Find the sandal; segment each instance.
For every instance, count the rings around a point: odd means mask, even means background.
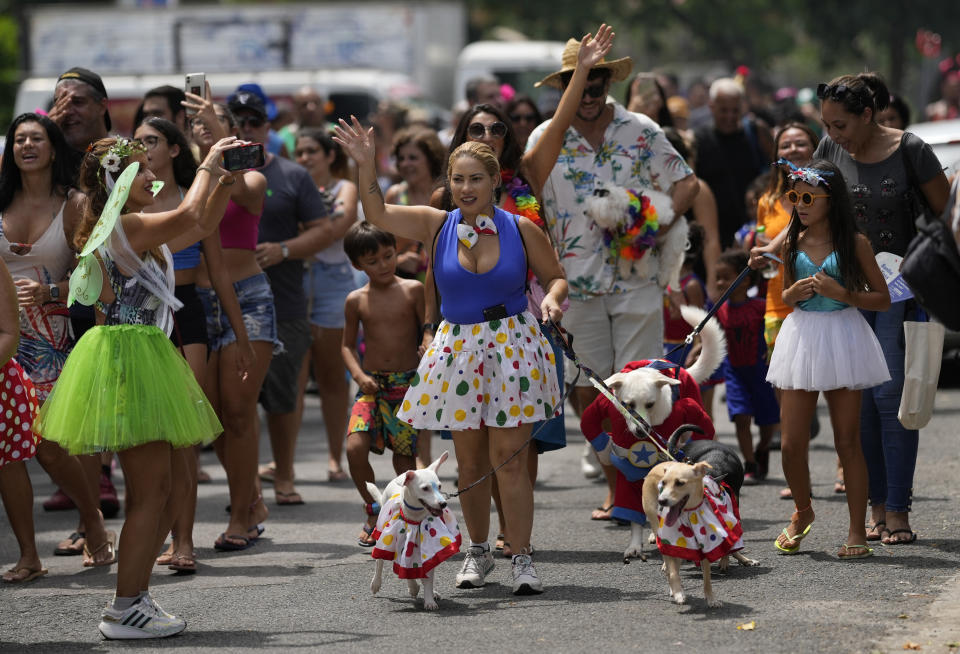
[[[842,560],[857,559],[867,558],[873,556],[874,550],[865,545],[850,545],[844,544],[839,551],[837,557]]]
[[[70,546],[66,547],[57,547],[54,551],[54,555],[61,556],[71,556],[83,554],[83,549],[86,536],[85,532],[73,532],[65,540],[70,541]],[[84,542],[80,543],[82,539]]]
[[[250,548],[256,542],[243,535],[228,534],[223,531],[214,544],[214,549],[221,552],[232,551],[241,551]]]
[[[288,493],[277,490],[275,490],[276,504],[279,506],[303,505],[305,503],[301,496],[298,492],[294,491]]]
[[[44,568],[37,569],[33,569],[23,566],[9,569],[2,577],[2,582],[12,584],[29,582],[47,574],[48,570]]]
[[[611,512],[613,505],[607,506],[599,506],[594,509],[591,515],[591,520],[602,521],[607,521],[611,520]]]
[[[835,494],[843,494],[846,492],[845,483],[844,479],[842,477],[838,477],[835,481],[833,490]],[[859,547],[857,546],[851,546],[854,547]]]
[[[168,565],[168,569],[173,570],[179,573],[188,574],[195,574],[197,571],[197,567],[195,559],[191,557],[183,555],[177,555],[172,558],[172,562]]]
[[[788,533],[786,528],[783,529],[781,535],[784,536],[784,543],[791,542],[795,543],[793,547],[786,547],[782,545],[779,536],[775,541],[775,547],[783,554],[790,555],[795,554],[799,551],[800,543],[810,532],[812,525],[812,523],[806,527],[803,532],[797,534],[791,537]]]
[[[98,567],[111,565],[117,561],[116,552],[116,533],[112,531],[106,531],[107,538],[103,544],[91,551],[85,543],[83,550],[84,559],[83,562],[83,567]],[[94,556],[105,548],[110,555],[108,559],[99,562],[94,559]]]
[[[275,479],[276,468],[274,464],[269,464],[258,467],[258,478],[262,481],[270,483],[273,483]]]
[[[176,557],[172,551],[170,552],[166,552],[162,554],[156,558],[156,565],[163,566],[170,565]]]
[[[375,527],[365,524],[362,527],[362,532],[358,539],[358,544],[362,547],[372,547],[376,545],[377,541],[372,535]]]
[[[888,532],[887,536],[882,541],[882,545],[905,545],[914,543],[918,537],[916,533],[907,527],[906,529],[896,529]],[[891,540],[893,536],[901,533],[906,533],[911,535],[908,538]]]
[[[349,479],[349,475],[343,470],[328,470],[328,482],[336,482],[345,480]]]
[[[871,526],[867,528],[866,541],[881,541],[884,537],[884,532],[889,535],[889,531],[885,528],[887,523],[883,520],[881,520],[876,522]]]

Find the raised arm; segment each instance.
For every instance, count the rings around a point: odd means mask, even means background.
[[[576,115],[591,68],[600,62],[606,54],[610,51],[615,35],[611,27],[603,23],[598,30],[595,38],[589,33],[583,37],[578,55],[577,64],[570,82],[564,91],[555,114],[539,140],[523,155],[522,166],[523,172],[535,195],[539,196],[543,186],[555,164],[562,148],[564,135]]]
[[[395,235],[426,243],[432,242],[433,235],[441,226],[446,216],[445,212],[425,206],[414,206],[386,205],[377,178],[375,164],[375,148],[372,128],[364,129],[355,116],[351,116],[352,125],[341,119],[335,128],[336,136],[333,137],[356,162],[358,170],[358,189],[366,220]]]

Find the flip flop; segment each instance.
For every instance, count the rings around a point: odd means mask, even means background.
[[[54,555],[61,556],[68,556],[83,555],[83,545],[79,547],[65,547],[67,548],[57,547],[54,551]],[[67,538],[71,543],[71,545],[76,545],[79,540],[86,538],[85,532],[73,532]]]
[[[914,543],[918,538],[916,533],[910,529],[898,529],[889,531],[886,537],[888,539],[899,533],[910,533],[910,538],[903,540],[893,540],[888,542],[885,540],[881,543],[886,546],[895,545],[906,545]]]
[[[241,551],[252,547],[255,541],[250,539],[243,535],[226,534],[224,531],[214,543],[214,549],[221,552],[230,551]],[[242,541],[241,545],[230,541]]]
[[[781,531],[786,540],[785,542],[793,542],[796,544],[792,547],[785,547],[781,545],[779,537],[775,540],[775,546],[782,554],[789,555],[796,554],[800,548],[800,543],[810,532],[812,526],[811,522],[804,530],[804,531],[791,537],[788,533],[786,527]]]
[[[111,565],[117,561],[116,550],[116,533],[112,531],[106,531],[107,537],[105,542],[91,552],[85,543],[83,550],[84,558],[83,567],[101,567]],[[109,559],[98,562],[94,560],[94,556],[105,548],[110,555]]]
[[[48,570],[43,568],[34,570],[24,566],[8,569],[7,574],[12,573],[16,576],[10,577],[4,575],[2,579],[4,583],[14,584],[21,583],[25,583],[36,579],[47,574]],[[19,577],[17,576],[21,571],[25,571],[27,574]]]
[[[358,544],[362,547],[372,547],[376,544],[376,540],[372,536],[375,527],[365,524],[362,527],[362,535],[358,539]]]
[[[252,526],[247,529],[247,537],[250,541],[254,541],[258,539],[265,531],[265,526],[261,524],[257,524]],[[250,535],[252,531],[256,531],[256,535]]]
[[[882,520],[876,522],[871,526],[867,528],[866,541],[878,541],[882,540],[884,532],[890,533],[885,528],[886,522]],[[876,532],[873,534],[869,533],[871,532]]]
[[[838,554],[838,558],[842,560],[846,560],[867,558],[874,555],[874,550],[866,545],[850,545],[844,544]],[[851,551],[858,552],[854,554],[850,554]]]
[[[190,557],[180,555],[173,557],[171,564],[168,565],[168,569],[173,570],[179,573],[190,574],[195,574],[197,571],[196,561]]]
[[[342,470],[337,471],[333,470],[328,470],[328,481],[333,482],[341,481],[349,479],[348,473]]]
[[[276,503],[281,506],[303,505],[305,503],[300,494],[295,491],[288,493],[278,491],[275,491]]]
[[[162,566],[166,565],[170,565],[175,557],[174,553],[169,553],[165,552],[165,553],[156,558],[156,565]]]
[[[610,512],[614,506],[612,505],[604,507],[605,506],[601,506],[596,507],[591,515],[591,520],[602,521],[607,521],[611,520]],[[607,514],[603,515],[598,514],[598,512]]]
[[[270,464],[261,466],[258,470],[258,476],[260,480],[269,483],[273,483],[275,478],[276,468]]]

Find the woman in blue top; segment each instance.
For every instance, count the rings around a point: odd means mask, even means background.
[[[846,184],[839,168],[826,160],[815,160],[805,168],[792,167],[788,175],[792,186],[783,198],[792,212],[783,253],[785,263],[783,301],[796,309],[783,321],[766,379],[781,391],[782,466],[797,510],[774,544],[781,554],[798,553],[801,540],[809,534],[815,516],[812,507],[808,463],[809,431],[820,390],[824,392],[830,411],[835,447],[843,467],[850,520],[847,538],[837,555],[842,559],[866,558],[874,553],[866,544],[865,520],[867,497],[867,471],[859,439],[861,391],[891,379],[878,340],[858,309],[882,311],[890,306],[890,296],[867,237],[856,230]]]
[[[358,164],[361,199],[367,220],[401,236],[432,245],[436,285],[442,294],[442,313],[445,317],[423,359],[397,416],[420,429],[451,429],[459,464],[461,488],[470,486],[518,450],[523,450],[496,472],[513,549],[513,588],[515,595],[543,592],[529,555],[533,513],[533,494],[527,470],[527,441],[533,423],[552,417],[561,401],[553,351],[527,308],[525,288],[528,263],[547,292],[540,306],[544,319],[559,320],[568,285],[547,236],[531,221],[494,207],[495,191],[500,183],[500,167],[495,153],[484,143],[466,142],[449,155],[448,176],[455,211],[447,212],[429,207],[385,205],[376,178],[373,130],[365,130],[354,117],[352,125],[341,121],[336,138]],[[489,476],[460,497],[471,543],[456,585],[460,587],[481,587],[494,564],[488,543],[491,489]]]

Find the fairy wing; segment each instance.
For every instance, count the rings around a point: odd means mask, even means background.
[[[139,162],[131,162],[118,178],[109,196],[99,219],[93,229],[79,256],[83,257],[92,254],[99,246],[103,244],[112,232],[126,202],[128,197],[132,182],[139,170]]]
[[[101,292],[103,279],[102,270],[95,255],[91,254],[80,258],[77,267],[71,275],[69,281],[68,306],[72,305],[75,301],[87,306],[93,305],[99,297]]]

